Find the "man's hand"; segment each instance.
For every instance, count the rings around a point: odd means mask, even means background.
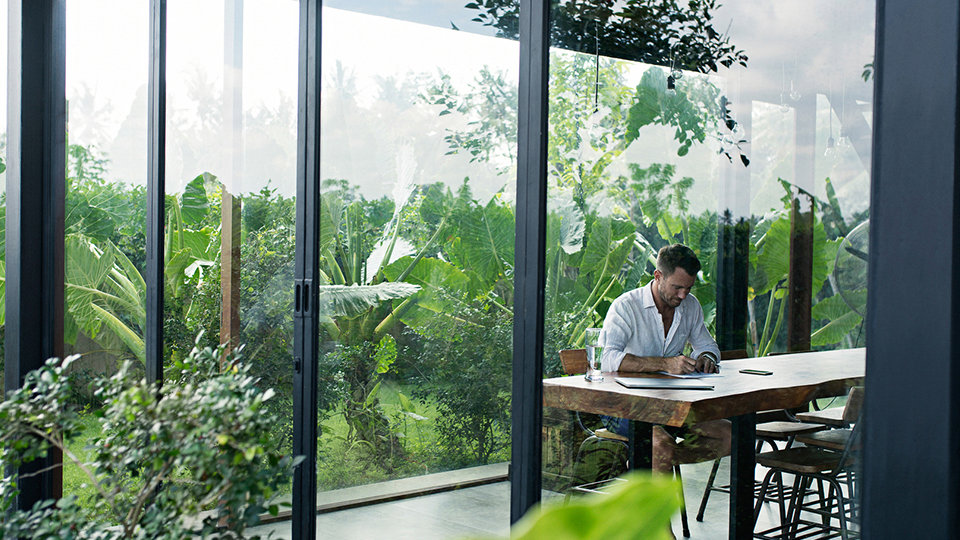
[[[673,374],[688,374],[694,372],[698,366],[698,361],[683,355],[679,355],[677,356],[664,358],[664,370]]]
[[[695,368],[697,372],[706,373],[719,373],[719,366],[710,354],[701,354],[696,361],[696,366]]]

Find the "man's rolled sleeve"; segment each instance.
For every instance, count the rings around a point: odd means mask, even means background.
[[[720,359],[720,353],[718,345],[707,329],[704,320],[702,308],[698,301],[697,309],[691,310],[696,318],[691,329],[689,340],[693,351],[693,358],[697,358],[702,354],[706,352],[712,354],[718,363]]]
[[[601,358],[601,371],[609,372],[618,371],[621,363],[626,353],[625,349],[632,332],[632,326],[619,311],[623,303],[615,301],[611,306],[605,318],[601,335],[600,342],[603,346],[603,352]]]

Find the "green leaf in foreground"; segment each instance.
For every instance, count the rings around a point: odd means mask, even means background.
[[[672,516],[680,507],[679,491],[680,485],[671,478],[637,471],[624,476],[625,482],[611,486],[609,494],[591,495],[572,500],[567,504],[531,509],[512,529],[510,539],[515,540],[549,539],[554,540],[576,540],[590,538],[619,539],[641,539],[656,540],[669,538],[667,528]]]

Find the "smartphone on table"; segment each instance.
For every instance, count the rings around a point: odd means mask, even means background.
[[[741,373],[756,375],[771,375],[774,373],[771,371],[755,369],[742,369],[738,371]]]

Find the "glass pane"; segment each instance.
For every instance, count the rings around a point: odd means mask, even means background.
[[[99,433],[100,425],[93,414],[104,404],[89,384],[94,377],[113,375],[125,360],[142,367],[145,352],[144,333],[145,285],[143,281],[146,201],[148,8],[144,2],[82,0],[68,3],[66,17],[67,176],[65,226],[65,353],[82,355],[72,368],[78,381],[72,399],[82,407],[88,433],[71,441],[70,451],[80,459],[93,459],[94,453],[86,447],[88,437]],[[86,508],[98,496],[90,480],[70,459],[64,459],[63,494],[77,496]]]
[[[201,347],[227,344],[227,351],[242,349],[242,362],[249,366],[261,390],[273,389],[275,396],[265,402],[265,408],[278,418],[269,437],[284,454],[292,452],[292,398],[293,284],[295,233],[296,106],[298,11],[296,3],[259,0],[221,2],[168,1],[167,105],[164,360],[164,377],[171,380],[177,376],[177,361],[189,354],[196,340]],[[289,499],[289,482],[277,496]]]
[[[404,4],[403,9],[365,7],[363,13],[328,7],[323,12],[322,194],[320,252],[322,259],[321,313],[328,315],[321,328],[320,419],[318,486],[325,501],[341,505],[359,493],[375,497],[410,489],[430,490],[462,480],[462,485],[499,482],[449,497],[481,497],[488,512],[475,513],[475,503],[463,503],[443,515],[437,507],[414,519],[407,514],[390,523],[343,519],[337,514],[320,514],[321,529],[334,536],[369,536],[372,530],[442,530],[453,536],[482,531],[505,535],[509,521],[509,489],[505,479],[510,451],[510,408],[517,86],[517,42],[422,23],[430,12],[470,14],[458,4],[425,1]],[[372,483],[377,485],[351,491],[340,489]]]
[[[792,351],[862,347],[866,276],[866,224],[869,214],[874,1],[767,2],[759,1],[693,4],[664,11],[643,9],[657,3],[631,0],[610,9],[603,3],[558,2],[551,14],[550,82],[545,377],[563,375],[559,350],[584,348],[585,329],[597,326],[612,334],[611,321],[631,305],[625,298],[648,298],[661,316],[652,318],[651,340],[638,340],[646,325],[632,318],[625,331],[639,342],[657,345],[655,353],[642,344],[627,353],[656,357],[632,365],[675,369],[660,356],[697,355],[704,349],[691,334],[675,348],[665,330],[680,325],[664,284],[644,289],[654,280],[658,249],[678,242],[691,248],[701,264],[690,283],[707,331],[724,350],[741,349],[751,358]],[[590,436],[593,429],[618,426],[593,414],[579,414],[584,430],[571,411],[544,408],[544,487],[562,494],[583,483],[614,477],[625,469],[625,444]],[[699,502],[710,464],[683,475],[689,515]],[[713,494],[706,513],[711,530],[726,527],[727,495]],[[611,369],[620,359],[607,348],[604,369]],[[817,404],[843,405],[843,396]],[[728,473],[723,460],[720,478]]]

